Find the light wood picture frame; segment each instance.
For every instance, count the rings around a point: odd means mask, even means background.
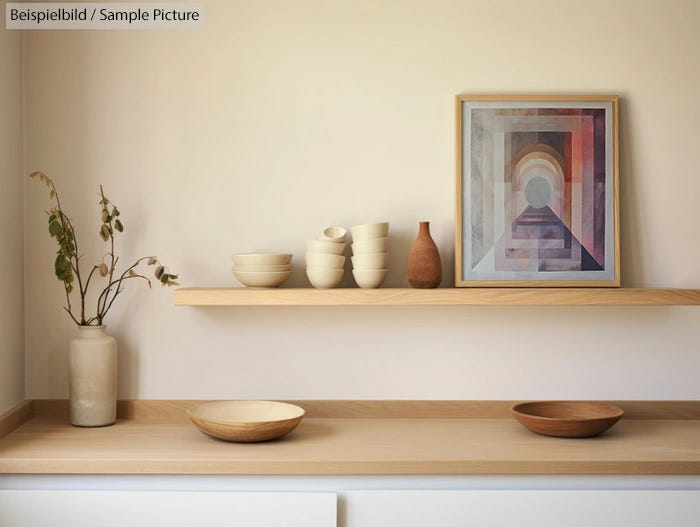
[[[618,108],[618,95],[456,95],[456,210],[455,233],[455,287],[620,287]]]

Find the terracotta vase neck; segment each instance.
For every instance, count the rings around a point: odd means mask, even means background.
[[[106,326],[102,325],[100,326],[78,326],[79,334],[80,338],[86,339],[95,338],[100,338],[106,336]]]
[[[424,234],[429,233],[429,226],[430,222],[426,221],[423,221],[419,222],[419,234]]]

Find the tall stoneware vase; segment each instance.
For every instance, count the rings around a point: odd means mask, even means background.
[[[83,427],[91,427],[108,426],[116,422],[117,372],[117,343],[114,337],[107,335],[105,326],[79,326],[79,336],[70,340],[69,358],[70,380],[70,408],[71,424]]]
[[[437,288],[442,279],[442,272],[440,255],[436,245],[431,237],[429,227],[429,222],[420,222],[418,235],[412,247],[409,255],[407,276],[409,284],[414,288]]]

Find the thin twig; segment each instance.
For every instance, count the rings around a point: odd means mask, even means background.
[[[109,304],[106,308],[102,314],[102,318],[104,318],[114,302],[118,295],[120,293],[123,291],[118,284],[117,289],[112,298]],[[146,277],[142,275],[136,274],[132,274],[120,280],[120,284],[124,280],[131,278],[141,278],[147,281],[150,289],[151,285],[151,280]]]
[[[79,325],[82,325],[74,316],[70,310],[67,307],[63,306],[64,310],[66,310],[75,323]]]
[[[111,280],[103,290],[98,298],[98,311],[97,315],[100,322],[104,317],[106,313],[104,309],[107,305],[107,299],[111,291],[112,286],[117,285],[117,291],[112,299],[112,303],[114,298],[118,294],[121,283],[124,279],[128,277],[129,272],[139,265],[143,261],[148,259],[151,257],[143,257],[140,258],[123,272],[119,278],[115,280]],[[103,309],[99,309],[101,304],[103,305]]]
[[[101,321],[106,313],[106,307],[110,289],[111,283],[113,279],[116,263],[114,252],[114,229],[112,224],[113,220],[110,214],[109,225],[109,235],[111,244],[111,248],[109,253],[111,260],[108,283],[107,292],[102,302],[102,307],[100,307],[99,299],[97,308],[98,312],[98,319]],[[109,212],[106,205],[110,202],[106,198],[104,194],[102,185],[100,185],[100,193],[102,200],[101,202],[103,209]]]
[[[69,313],[73,316],[72,313],[72,309],[70,300],[70,296],[67,288],[64,283],[64,290],[66,295],[67,307]]]
[[[86,281],[84,290],[86,294],[87,292],[90,281],[94,273],[98,268],[99,270],[99,266],[95,265],[90,272]]]

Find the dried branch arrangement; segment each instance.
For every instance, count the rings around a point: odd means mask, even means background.
[[[49,188],[49,198],[56,204],[47,211],[49,233],[59,244],[54,266],[55,275],[64,285],[66,300],[64,308],[75,323],[81,326],[102,325],[105,317],[119,294],[124,290],[125,282],[132,279],[143,279],[151,288],[151,280],[136,270],[144,261],[147,266],[155,266],[154,277],[164,286],[178,286],[177,275],[169,273],[156,256],[147,256],[138,259],[120,273],[116,272],[119,258],[115,253],[114,242],[115,231],[122,233],[124,229],[117,206],[106,197],[101,186],[99,204],[101,208],[101,225],[99,231],[100,237],[109,244],[109,249],[100,263],[93,264],[85,280],[81,274],[80,263],[82,256],[79,251],[75,229],[71,220],[63,211],[57,190],[52,179],[41,172],[32,172],[29,177],[38,179]],[[98,298],[94,316],[86,317],[86,297],[89,286],[96,273],[107,281]],[[70,298],[76,282],[80,296],[80,313],[74,313]]]

